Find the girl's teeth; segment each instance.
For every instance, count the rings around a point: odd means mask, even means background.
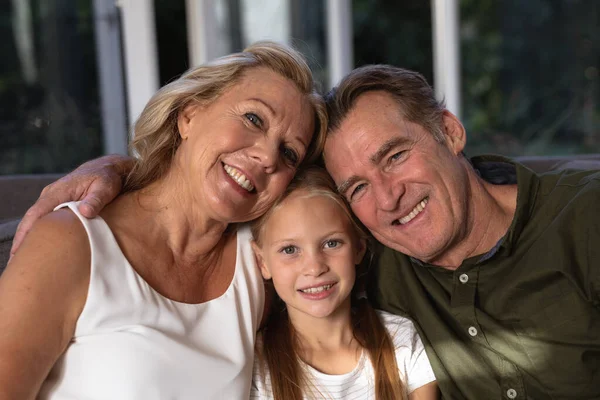
[[[400,224],[405,224],[409,222],[417,216],[425,207],[428,201],[428,198],[424,198],[421,202],[417,204],[413,210],[406,216],[402,218],[399,219]]]
[[[305,293],[311,293],[309,294],[315,293],[319,293],[325,290],[331,289],[330,288],[334,285],[330,284],[329,285],[325,285],[317,287],[300,290]]]
[[[250,181],[246,179],[245,175],[233,167],[230,166],[225,164],[224,168],[228,175],[235,181],[240,186],[246,190],[250,192],[255,189],[254,188],[254,187]]]

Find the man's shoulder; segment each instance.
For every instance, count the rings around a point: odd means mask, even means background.
[[[368,296],[372,304],[377,308],[383,309],[397,314],[406,315],[409,305],[410,292],[417,287],[410,288],[410,284],[417,284],[414,268],[409,257],[399,252],[379,244],[371,266],[368,271],[367,288]]]
[[[375,250],[376,256],[375,261],[380,267],[382,264],[387,265],[407,265],[411,264],[411,258],[404,254],[380,243],[377,243]]]
[[[372,268],[377,275],[381,276],[385,279],[386,276],[392,276],[403,275],[409,272],[414,267],[413,263],[417,260],[414,260],[410,257],[398,251],[379,243],[375,251],[375,255],[372,262]]]
[[[541,174],[540,177],[540,181],[550,187],[555,186],[555,187],[570,188],[575,191],[586,189],[589,190],[600,190],[600,170],[590,170],[568,169],[553,171]]]
[[[551,203],[560,209],[566,209],[576,207],[581,207],[587,205],[594,206],[586,211],[597,213],[600,209],[596,206],[600,198],[600,170],[570,170],[566,170],[553,172],[540,175],[539,180],[539,192],[541,204]]]

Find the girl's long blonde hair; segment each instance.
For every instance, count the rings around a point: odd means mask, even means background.
[[[311,385],[304,373],[299,361],[298,338],[288,315],[284,302],[276,295],[275,303],[262,331],[262,339],[257,344],[257,354],[259,358],[262,378],[267,376],[264,366],[268,368],[271,380],[271,389],[275,400],[302,400],[306,388]],[[362,289],[368,263],[363,260],[357,272],[357,277],[352,294],[352,323],[354,338],[367,353],[375,371],[375,391],[377,400],[405,399],[405,386],[400,377],[395,355],[395,349],[392,339],[375,311],[364,297],[359,298],[358,294]],[[254,239],[260,248],[262,235],[266,223],[275,210],[279,208],[290,194],[298,190],[304,190],[311,196],[324,196],[336,202],[351,221],[355,232],[356,239],[370,240],[367,231],[357,218],[352,214],[346,200],[337,192],[334,181],[322,167],[312,166],[298,173],[285,192],[265,215],[254,221],[251,228]]]
[[[317,93],[311,72],[303,56],[292,48],[278,43],[263,41],[251,45],[242,52],[224,56],[206,64],[189,70],[179,78],[161,88],[149,101],[134,126],[134,136],[130,144],[130,148],[135,157],[134,167],[126,178],[123,191],[126,192],[140,189],[164,176],[170,167],[175,153],[181,142],[177,127],[178,113],[191,103],[209,105],[228,89],[237,83],[246,71],[253,68],[266,67],[293,82],[300,91],[310,102],[314,111],[315,128],[311,143],[303,163],[305,165],[316,160],[323,147],[327,122],[326,111],[322,97]]]

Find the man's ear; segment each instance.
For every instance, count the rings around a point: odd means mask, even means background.
[[[453,153],[457,155],[461,153],[464,149],[466,144],[466,132],[464,127],[457,117],[448,110],[444,110],[443,116],[442,116],[444,132],[444,136],[447,144],[449,148]]]
[[[365,254],[367,249],[366,241],[364,238],[362,239],[357,240],[355,254],[355,265],[358,265],[362,260]]]
[[[187,139],[190,133],[190,129],[192,122],[193,118],[200,107],[198,104],[190,103],[178,112],[177,121],[178,130],[179,134],[183,140]]]
[[[262,250],[254,240],[252,240],[251,243],[252,248],[255,255],[255,258],[260,271],[264,279],[268,280],[272,277],[270,272],[264,261]]]

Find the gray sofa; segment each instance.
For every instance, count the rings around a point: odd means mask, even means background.
[[[0,176],[0,275],[7,264],[14,234],[21,217],[26,211],[37,199],[44,186],[60,177],[60,175],[19,175],[15,176]],[[573,168],[574,169],[600,169],[600,154],[588,155],[547,157],[521,157],[517,159],[535,171],[541,173],[546,171]]]
[[[52,174],[47,174],[43,175],[18,175],[0,176],[0,274],[7,264],[14,234],[20,219],[30,206],[36,201],[44,187],[48,184],[58,179],[62,175]]]

